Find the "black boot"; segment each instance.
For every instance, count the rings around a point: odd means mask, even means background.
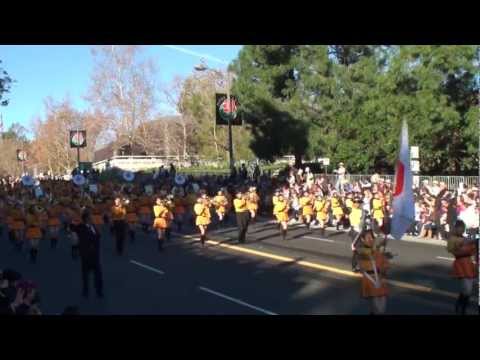
[[[166,240],[169,241],[171,240],[171,230],[172,229],[168,228],[165,230]]]
[[[337,222],[336,227],[336,231],[339,231],[340,224],[341,223]]]
[[[286,238],[287,230],[282,229],[281,233],[282,231],[282,237],[283,241],[286,241]]]
[[[202,246],[206,245],[205,244],[205,240],[206,236],[205,235],[201,235],[200,239],[201,241]]]
[[[130,240],[131,243],[134,243],[135,241],[135,231],[133,230],[129,230]]]
[[[158,250],[159,252],[163,252],[164,248],[163,250],[163,239],[159,239],[158,242]]]
[[[181,222],[180,224],[179,222],[177,225],[178,232],[181,232],[182,226]]]

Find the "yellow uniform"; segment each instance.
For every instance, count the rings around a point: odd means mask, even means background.
[[[311,215],[309,216],[313,215],[313,202],[311,197],[309,196],[304,196],[299,199],[300,208],[301,206],[302,210],[302,215],[304,216]]]
[[[247,198],[247,204],[248,210],[256,212],[258,210],[259,202],[260,199],[256,192],[253,192],[249,194]]]
[[[196,216],[196,224],[197,226],[201,225],[205,226],[211,223],[211,216],[209,208],[206,204],[202,203],[196,203],[194,206],[194,212]]]
[[[373,218],[377,220],[383,219],[384,217],[383,208],[383,204],[382,200],[378,199],[373,199],[372,205],[373,211]]]
[[[289,220],[288,214],[289,206],[288,208],[288,203],[285,199],[283,200],[279,200],[277,199],[274,206],[273,213],[276,217],[279,222],[288,222]]]
[[[58,204],[50,206],[47,211],[48,215],[48,220],[47,224],[52,227],[56,227],[61,225],[60,218],[60,214],[61,214],[63,210],[61,205]]]
[[[218,195],[213,198],[213,203],[215,207],[217,212],[224,214],[226,213],[227,208],[228,204],[228,200],[225,196],[221,195]]]
[[[321,199],[320,200],[316,200],[314,204],[314,209],[316,212],[316,217],[318,221],[322,221],[323,222],[327,221],[328,217],[328,204],[327,200]]]
[[[382,297],[388,295],[388,291],[385,274],[389,266],[388,261],[382,252],[374,250],[370,248],[359,249],[359,264],[362,271],[361,290],[362,296],[366,298],[375,297]]]
[[[342,208],[340,204],[340,200],[338,198],[334,197],[331,199],[331,203],[332,211],[333,216],[342,216],[344,213]]]
[[[27,230],[25,235],[28,240],[41,239],[42,235],[40,227],[40,221],[37,215],[35,214],[29,214],[26,216],[26,220]]]
[[[12,219],[12,225],[11,229],[14,230],[24,230],[25,228],[25,217],[20,209],[16,208],[13,208],[10,213],[10,215]]]
[[[349,198],[347,198],[345,202],[345,204],[346,208],[351,210],[353,207],[353,200]]]
[[[126,209],[123,205],[117,206],[114,205],[111,209],[111,214],[113,222],[114,221],[125,220],[126,218],[127,213]]]
[[[246,200],[247,199],[242,198],[240,199],[236,198],[233,202],[236,214],[237,213],[239,213],[244,212],[248,210],[248,204]]]
[[[129,224],[136,224],[138,221],[137,210],[135,205],[132,200],[131,200],[129,204],[126,207],[126,219]]]
[[[166,205],[160,204],[162,205],[154,205],[153,210],[155,218],[153,226],[156,229],[165,229],[169,227],[172,219],[173,219],[173,215]]]
[[[352,208],[351,212],[350,212],[349,217],[350,225],[353,227],[351,228],[356,228],[358,229],[360,227],[362,214],[362,209],[358,208]]]

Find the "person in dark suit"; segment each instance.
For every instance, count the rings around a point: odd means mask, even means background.
[[[84,297],[88,297],[89,291],[89,274],[93,271],[96,292],[98,297],[103,298],[103,282],[100,261],[100,235],[92,223],[90,211],[86,211],[82,213],[82,223],[76,226],[73,230],[77,233],[79,241],[79,250],[81,262],[83,290],[82,294]]]

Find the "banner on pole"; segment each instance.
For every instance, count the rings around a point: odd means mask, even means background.
[[[87,146],[86,139],[86,130],[71,130],[70,133],[70,147],[73,148],[82,148]]]

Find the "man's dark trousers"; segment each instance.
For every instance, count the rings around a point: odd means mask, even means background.
[[[122,220],[115,220],[113,223],[114,235],[115,237],[117,254],[121,255],[123,254],[124,244],[126,236],[126,222]]]
[[[248,211],[243,211],[245,212],[238,212],[236,213],[238,229],[239,229],[239,242],[241,243],[245,243],[246,231],[247,233],[250,217],[250,215]]]
[[[103,282],[101,269],[99,259],[82,258],[81,263],[82,276],[83,290],[83,295],[88,295],[89,291],[89,276],[92,272],[94,276],[94,283],[97,295],[103,296]]]

